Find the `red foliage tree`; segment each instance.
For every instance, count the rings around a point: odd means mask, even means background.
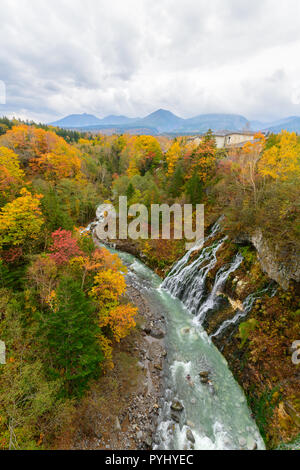
[[[62,265],[68,262],[72,258],[83,254],[79,247],[76,239],[72,237],[72,232],[60,229],[55,232],[53,232],[51,236],[54,244],[50,248],[51,254],[51,258],[55,261],[57,265]]]

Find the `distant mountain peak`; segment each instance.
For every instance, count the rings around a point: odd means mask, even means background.
[[[101,120],[92,114],[83,113],[81,114],[72,114],[65,117],[50,124],[54,126],[66,128],[90,126],[96,125],[101,123]]]
[[[146,118],[151,117],[160,116],[164,117],[163,116],[167,117],[174,116],[179,119],[182,119],[180,118],[170,111],[165,109],[160,108],[160,109],[157,110],[148,115]]]
[[[114,132],[125,132],[130,129],[133,132],[140,133],[141,129],[150,133],[195,134],[205,133],[209,129],[216,131],[220,131],[224,129],[231,131],[242,131],[251,128],[254,130],[268,130],[274,132],[280,132],[282,128],[291,131],[300,132],[300,118],[296,116],[292,116],[269,123],[265,123],[258,121],[253,121],[249,122],[244,116],[236,114],[217,113],[203,114],[186,119],[182,119],[170,111],[162,108],[160,108],[143,118],[132,118],[122,115],[117,115],[111,114],[101,119],[91,114],[85,112],[81,114],[72,114],[50,124],[58,127],[79,129],[88,131],[89,130],[114,129]]]

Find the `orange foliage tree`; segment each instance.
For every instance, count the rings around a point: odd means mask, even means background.
[[[122,303],[122,298],[126,291],[126,283],[124,275],[127,271],[127,269],[116,254],[111,254],[106,248],[97,249],[90,255],[85,255],[77,256],[70,260],[69,266],[73,273],[81,278],[81,287],[87,291],[89,295],[96,304],[98,315],[98,323],[102,331],[99,339],[103,353],[105,357],[107,367],[113,367],[112,354],[113,341],[119,342],[123,338],[128,335],[131,329],[135,327],[135,322],[134,318],[137,313],[137,309],[130,304]]]
[[[64,141],[61,137],[57,136],[54,132],[41,129],[33,126],[21,125],[11,127],[13,128],[0,138],[0,144],[1,144],[13,150],[17,154],[18,154],[21,160],[24,164],[31,159],[42,155],[43,154],[51,152],[56,146],[58,142]]]
[[[216,170],[216,148],[215,141],[212,135],[209,132],[202,140],[199,145],[195,148],[192,147],[188,149],[184,156],[186,172],[185,176],[187,180],[191,179],[195,174],[203,184],[208,183],[214,174]]]
[[[44,130],[33,126],[20,125],[15,126],[0,138],[0,144],[12,150],[17,154],[24,165],[27,166],[29,162],[33,171],[43,173],[46,179],[56,181],[63,178],[77,178],[82,177],[81,168],[82,164],[80,151],[53,132]]]
[[[46,180],[52,181],[56,182],[64,178],[75,178],[79,179],[82,177],[81,168],[82,163],[79,154],[78,150],[66,143],[57,145],[53,151],[42,155],[38,158],[33,159],[30,161],[30,165],[34,172],[38,172],[43,174]]]

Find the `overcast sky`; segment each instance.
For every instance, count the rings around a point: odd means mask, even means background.
[[[68,114],[86,112],[102,117],[108,114],[125,114],[131,116],[143,116],[159,108],[165,108],[185,118],[204,113],[221,112],[242,114],[251,119],[270,119],[291,115],[300,115],[300,0],[80,0],[0,0],[0,78],[6,87],[6,104],[0,104],[0,115],[13,115],[47,122]],[[0,103],[4,85],[0,85]]]

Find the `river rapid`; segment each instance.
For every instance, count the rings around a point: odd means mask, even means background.
[[[243,391],[234,379],[225,359],[214,345],[197,319],[182,302],[168,291],[168,281],[163,281],[151,270],[131,255],[119,251],[111,250],[119,255],[128,268],[127,282],[138,289],[155,310],[164,316],[166,329],[165,344],[167,355],[164,366],[163,383],[164,390],[153,448],[160,450],[219,450],[266,449],[255,422],[251,416]],[[172,411],[172,404],[176,406],[180,405],[181,411]],[[208,375],[209,382],[205,377],[201,379],[199,374]]]

